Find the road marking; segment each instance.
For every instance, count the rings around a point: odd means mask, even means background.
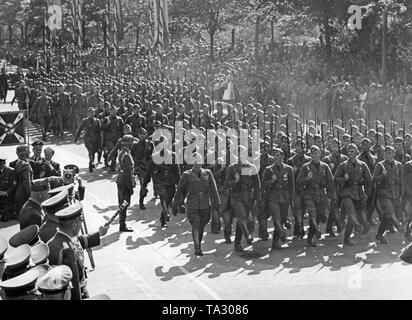
[[[131,266],[128,262],[124,261],[120,262],[116,262],[116,263],[137,285],[150,299],[156,299],[161,300],[162,298],[161,296],[157,294],[155,290],[136,270],[136,269]]]

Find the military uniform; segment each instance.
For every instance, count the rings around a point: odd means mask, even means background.
[[[305,234],[303,226],[303,216],[304,210],[303,203],[302,190],[296,184],[296,180],[299,173],[303,165],[309,162],[312,159],[303,152],[297,153],[287,160],[287,164],[292,167],[294,172],[295,186],[295,195],[293,212],[295,221],[294,222],[294,235],[303,239]]]
[[[309,214],[309,220],[310,226],[307,240],[309,245],[316,246],[313,240],[315,234],[319,240],[321,233],[319,225],[326,206],[327,198],[327,194],[328,194],[331,199],[334,190],[333,177],[330,169],[328,165],[321,161],[316,163],[312,160],[304,165],[299,172],[296,182],[297,187],[301,189],[305,208]],[[310,171],[312,173],[312,177],[308,176]]]
[[[110,116],[103,119],[101,126],[101,130],[104,131],[104,157],[106,166],[108,166],[108,154],[111,152],[119,138],[121,138],[123,134],[123,121],[121,117],[117,116]],[[116,167],[116,160],[114,159],[110,166],[113,171]]]
[[[29,198],[31,194],[31,187],[30,182],[33,177],[33,173],[29,163],[30,162],[20,159],[15,163],[15,171],[17,183],[15,195],[15,205],[16,215],[18,216],[22,207],[26,202]]]
[[[89,297],[86,287],[87,272],[84,263],[84,249],[91,248],[100,245],[100,237],[99,233],[95,233],[88,235],[79,235],[71,236],[60,230],[47,242],[50,251],[49,256],[50,265],[67,265],[71,270],[73,275],[72,282],[73,287],[71,293],[71,300],[81,300]],[[70,220],[78,219],[82,213],[82,207],[80,202],[75,205],[64,209],[55,214],[60,224]]]
[[[234,164],[229,166],[226,172],[225,185],[229,190],[231,208],[237,218],[237,222],[235,238],[235,250],[240,252],[243,251],[240,243],[243,235],[246,239],[248,244],[252,244],[253,240],[248,229],[247,223],[253,219],[252,212],[254,202],[261,200],[261,188],[260,179],[256,167],[242,164]],[[239,180],[236,182],[235,175],[239,176]]]
[[[366,199],[372,195],[372,181],[370,172],[367,165],[363,162],[355,158],[356,159],[349,159],[340,164],[337,169],[334,176],[335,181],[342,187],[340,194],[342,205],[343,214],[348,216],[348,224],[346,225],[344,237],[344,244],[353,245],[350,239],[351,234],[354,227],[358,232],[362,232],[361,224],[359,222],[360,219],[364,229],[362,233],[366,234],[369,229],[368,222],[366,218]]]
[[[201,248],[201,242],[205,225],[209,222],[211,214],[211,208],[215,208],[219,212],[221,205],[215,180],[211,171],[207,169],[200,168],[196,170],[192,169],[184,172],[180,181],[179,182],[174,202],[174,211],[186,199],[185,205],[187,217],[192,227],[192,234],[194,242],[196,255],[203,255]]]
[[[52,112],[51,112],[53,120],[53,126],[56,137],[62,137],[63,131],[71,122],[70,116],[71,114],[71,101],[70,97],[68,93],[64,92],[65,93],[56,93],[53,97]]]
[[[0,217],[1,221],[6,221],[14,216],[14,198],[17,185],[16,175],[14,169],[11,168],[4,165],[4,169],[0,169]],[[0,155],[0,161],[6,161],[5,157]]]
[[[405,190],[405,196],[404,194],[405,200],[404,199],[405,204],[404,208],[406,215],[406,225],[405,236],[408,240],[412,241],[411,231],[412,227],[412,161],[409,161],[404,164],[403,169],[404,182]]]
[[[127,148],[123,147],[118,156],[119,160],[119,173],[116,179],[117,188],[118,192],[118,202],[120,207],[126,200],[130,205],[131,201],[131,195],[133,194],[133,190],[136,184],[134,177],[134,162],[130,150]],[[126,227],[126,214],[127,208],[125,208],[119,213],[119,218],[120,230],[124,230],[128,231]],[[133,143],[133,137],[127,135],[123,137],[123,143]]]
[[[72,104],[72,116],[71,114],[72,121],[73,133],[75,134],[77,131],[80,124],[81,120],[87,117],[87,111],[88,107],[87,95],[82,93],[76,93],[72,96],[71,100]]]
[[[42,139],[46,141],[46,134],[49,128],[50,122],[50,112],[52,104],[52,101],[50,97],[46,96],[47,97],[38,97],[35,101],[33,107],[33,108],[37,114],[37,118],[40,124],[42,132]]]
[[[64,190],[59,193],[42,202],[41,205],[45,213],[44,221],[40,228],[39,232],[39,236],[40,240],[46,243],[54,236],[58,229],[59,224],[59,220],[55,217],[55,213],[69,206],[69,197],[68,190]]]
[[[373,180],[378,184],[377,191],[378,203],[382,210],[382,215],[377,235],[377,239],[383,243],[387,243],[387,241],[384,237],[384,233],[388,225],[393,223],[398,230],[402,230],[399,219],[402,213],[401,210],[401,203],[404,191],[403,178],[403,173],[402,164],[395,160],[391,162],[387,160],[383,160],[376,165],[373,174]]]
[[[101,140],[101,131],[100,120],[99,120],[93,116],[92,117],[84,118],[81,123],[74,140],[76,142],[80,135],[83,129],[85,130],[84,139],[85,146],[88,151],[89,161],[89,171],[92,171],[93,167],[94,167],[95,153],[97,153],[99,149]]]
[[[281,239],[285,240],[286,234],[281,222],[281,217],[287,215],[289,205],[292,204],[295,198],[294,172],[292,167],[283,163],[278,164],[274,163],[265,169],[262,178],[262,188],[266,188],[266,205],[272,217],[275,228],[273,237],[272,248],[279,248],[278,240]],[[276,177],[275,180],[272,178]]]

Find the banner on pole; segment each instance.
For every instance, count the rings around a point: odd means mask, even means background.
[[[61,1],[59,0],[47,0],[47,15],[48,13],[47,25],[51,32],[62,29],[62,10]]]
[[[13,112],[0,112],[0,146],[13,145],[26,144],[26,130],[24,122],[25,118],[25,111],[17,111]]]

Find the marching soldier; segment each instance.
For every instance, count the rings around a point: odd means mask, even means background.
[[[118,191],[118,198],[119,206],[121,206],[125,200],[130,204],[131,202],[131,195],[133,194],[133,190],[136,185],[134,177],[134,163],[133,158],[131,154],[131,150],[133,145],[134,140],[133,136],[129,135],[125,135],[122,139],[122,149],[119,154],[119,174],[116,180],[117,187]],[[126,214],[127,208],[124,208],[119,215],[120,232],[131,232],[134,231],[126,226]]]
[[[153,185],[154,193],[159,196],[162,209],[160,218],[161,228],[167,227],[166,222],[170,221],[170,209],[172,205],[173,198],[175,194],[177,184],[179,180],[179,174],[176,165],[162,163],[160,164],[156,163],[156,156],[164,157],[166,152],[171,152],[171,150],[160,150],[162,151],[153,154],[152,159],[148,167],[142,187],[143,190],[146,190],[147,186],[151,179],[153,179]]]
[[[185,205],[187,217],[192,227],[192,234],[195,250],[195,255],[202,256],[201,243],[203,236],[204,228],[209,221],[211,216],[211,209],[213,208],[220,214],[221,205],[217,189],[215,180],[211,171],[207,169],[201,168],[201,163],[194,163],[192,169],[184,172],[178,186],[175,198],[173,204],[173,211],[176,215],[179,206],[182,204],[185,198],[187,199]],[[199,154],[196,154],[197,159],[201,161],[203,160]]]
[[[311,161],[303,165],[303,166],[299,172],[296,182],[298,188],[301,188],[304,201],[304,206],[309,214],[309,221],[310,225],[307,242],[310,246],[315,247],[317,246],[314,239],[315,235],[320,240],[321,234],[319,224],[326,208],[327,198],[332,200],[334,195],[334,190],[333,177],[330,169],[328,165],[320,160],[321,154],[320,148],[316,146],[312,146],[310,150],[311,154]]]
[[[53,97],[52,113],[53,121],[53,126],[55,133],[56,137],[62,138],[64,127],[72,121],[69,118],[71,111],[71,102],[69,94],[65,90],[65,86],[62,82],[58,86],[58,91]]]
[[[84,139],[85,146],[88,151],[89,163],[89,172],[92,172],[95,167],[94,160],[95,162],[95,155],[98,151],[100,144],[101,135],[100,122],[95,116],[95,111],[93,108],[89,108],[88,113],[88,118],[83,119],[77,132],[75,136],[74,141],[76,143],[83,129],[85,130]]]
[[[337,228],[337,232],[340,233],[342,228],[341,224],[341,220],[339,218],[339,212],[341,200],[341,193],[342,191],[339,185],[335,184],[335,195],[332,199],[329,208],[329,214],[327,219],[326,232],[331,237],[337,237],[332,228],[334,223]],[[327,156],[324,160],[325,163],[329,165],[332,175],[336,175],[335,174],[339,165],[348,159],[348,157],[344,155],[340,154],[339,145],[339,141],[333,138],[331,146],[331,154]]]
[[[88,103],[87,99],[87,95],[82,93],[82,87],[78,85],[75,85],[75,92],[72,97],[71,99],[72,103],[72,126],[73,134],[77,134],[76,133],[79,127],[81,120],[87,117],[87,107]]]
[[[0,219],[3,223],[14,217],[14,197],[17,184],[16,177],[14,169],[10,168],[6,164],[7,157],[0,153]]]
[[[281,220],[282,216],[286,216],[290,204],[293,212],[294,207],[293,202],[295,198],[294,172],[292,167],[283,163],[283,151],[277,147],[273,151],[274,163],[266,168],[263,173],[262,184],[262,188],[266,189],[266,204],[271,215],[275,228],[272,244],[272,249],[280,249],[279,239],[286,242],[286,233],[282,225]]]
[[[385,146],[385,159],[377,164],[373,173],[373,180],[378,184],[377,191],[378,203],[383,212],[380,218],[380,222],[376,236],[376,240],[383,244],[389,244],[384,235],[387,227],[392,223],[400,232],[404,231],[397,216],[402,214],[401,210],[402,198],[404,195],[404,188],[402,164],[394,159],[395,152],[393,146]]]
[[[238,252],[244,252],[241,244],[242,234],[245,238],[249,246],[253,243],[253,239],[248,229],[248,222],[252,219],[251,214],[255,200],[260,200],[261,185],[257,169],[253,164],[246,163],[239,160],[239,162],[229,166],[226,172],[225,185],[229,190],[230,202],[233,211],[237,219],[237,223],[235,237],[235,250]]]
[[[288,165],[292,167],[294,172],[295,188],[294,211],[293,209],[294,219],[294,236],[303,239],[305,233],[303,223],[303,215],[304,211],[303,202],[302,191],[296,184],[296,180],[301,169],[303,165],[309,162],[311,158],[305,154],[306,143],[302,140],[298,139],[295,143],[295,154],[287,162]]]
[[[122,118],[116,115],[118,109],[114,106],[110,106],[110,116],[104,118],[101,124],[101,130],[104,131],[104,155],[105,163],[106,167],[109,167],[108,156],[114,147],[117,142],[119,138],[123,136],[123,122]],[[116,159],[113,159],[110,165],[111,171],[115,171],[116,167]]]
[[[355,144],[350,144],[347,148],[349,159],[339,165],[335,173],[335,181],[342,187],[340,195],[342,203],[343,214],[348,216],[348,222],[345,229],[344,238],[344,245],[353,246],[353,243],[350,238],[353,228],[359,233],[366,234],[369,230],[369,226],[366,217],[366,199],[370,197],[372,192],[372,181],[370,172],[367,165],[363,162],[357,159],[358,150]],[[364,226],[362,231],[361,223]],[[360,224],[358,218],[360,218],[361,222]]]
[[[100,235],[98,232],[88,235],[78,235],[82,227],[83,217],[83,208],[81,202],[76,202],[75,204],[56,213],[55,215],[59,220],[59,229],[53,237],[47,243],[49,250],[49,261],[51,265],[67,265],[71,270],[73,275],[72,282],[73,287],[71,291],[71,300],[81,300],[89,297],[86,287],[87,283],[87,278],[86,269],[84,263],[84,249],[91,248],[100,245]]]
[[[52,100],[47,94],[47,89],[45,86],[41,91],[41,96],[36,99],[34,103],[33,108],[37,113],[37,118],[40,124],[42,133],[42,140],[47,142],[47,138],[46,134],[49,129],[50,119],[50,112],[52,105]]]
[[[30,165],[33,171],[33,179],[40,179],[40,175],[42,170],[43,163],[43,159],[41,155],[42,154],[43,142],[39,140],[32,142],[33,157],[32,155],[29,159],[29,161]]]

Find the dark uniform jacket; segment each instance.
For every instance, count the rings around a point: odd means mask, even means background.
[[[373,179],[378,185],[378,189],[377,193],[378,197],[383,197],[400,200],[404,193],[403,172],[402,164],[394,159],[394,163],[389,163],[386,159],[377,164],[373,173]],[[383,171],[386,171],[386,176],[384,175]]]
[[[214,208],[221,205],[216,183],[211,170],[200,168],[200,177],[191,170],[185,171],[182,175],[181,179],[178,185],[175,197],[174,204],[178,205],[182,204],[185,198],[187,199],[185,205],[186,209],[206,209],[211,207]]]
[[[109,116],[110,117],[105,117],[101,124],[101,130],[104,131],[104,140],[106,141],[110,141],[114,143],[116,143],[118,139],[122,137],[123,135],[123,121],[121,117],[117,116],[113,117]]]
[[[337,153],[338,154],[330,154],[326,157],[325,157],[323,161],[330,167],[332,174],[333,175],[334,175],[340,163],[344,162],[344,161],[348,160],[348,157],[344,155]]]
[[[273,164],[265,169],[263,174],[262,181],[262,188],[266,190],[266,200],[279,203],[289,203],[295,196],[295,185],[293,168],[290,166],[283,163],[279,165]],[[271,177],[275,174],[277,178],[275,182]]]
[[[17,184],[15,196],[17,198],[23,199],[27,199],[30,197],[31,193],[31,180],[33,180],[33,172],[30,165],[28,161],[24,161],[20,159],[13,163],[15,163],[15,171],[17,182]],[[10,166],[12,166],[12,163],[10,163]]]
[[[37,115],[38,119],[49,116],[50,114],[50,109],[52,102],[51,98],[47,96],[45,97],[38,97],[35,101],[33,107],[33,111],[37,113]]]
[[[412,201],[412,161],[408,161],[408,162],[404,164],[403,168],[403,172],[405,189],[405,197],[409,199],[409,201]]]
[[[330,169],[328,165],[320,160],[318,167],[312,160],[308,163],[304,164],[299,173],[296,182],[297,188],[300,188],[302,191],[303,197],[309,199],[313,199],[317,203],[321,202],[326,200],[325,188],[330,196],[334,191],[334,183],[332,174]],[[307,177],[309,172],[313,174],[312,178]]]
[[[100,130],[100,120],[94,117],[90,118],[85,118],[83,119],[75,137],[75,142],[78,139],[83,129],[85,129],[85,133],[83,138],[85,142],[90,142],[95,143],[99,146],[101,137]]]
[[[373,172],[375,165],[377,162],[377,158],[368,151],[369,152],[361,152],[358,156],[358,160],[362,161],[366,163],[371,174]]]
[[[74,115],[76,114],[78,115],[80,119],[87,116],[87,108],[88,106],[87,95],[82,93],[81,94],[77,93],[73,95],[71,100],[72,104],[72,111]]]
[[[310,160],[311,162],[311,158],[305,154],[304,153],[300,155],[300,154],[297,153],[290,158],[288,160],[286,163],[293,168],[295,180],[297,178],[299,171],[306,162],[307,164]]]
[[[87,276],[84,264],[84,256],[83,249],[91,248],[100,245],[100,237],[99,233],[96,233],[88,235],[80,235],[76,237],[71,237],[61,231],[57,231],[56,233],[47,243],[50,252],[48,257],[50,265],[65,265],[69,266],[72,272],[73,276],[71,281],[73,286],[71,293],[72,293],[72,300],[81,300],[81,288],[86,287],[86,280]]]
[[[357,159],[354,163],[349,159],[339,165],[334,176],[335,181],[342,186],[340,194],[341,197],[348,197],[356,201],[366,201],[366,195],[370,198],[372,191],[372,179],[371,174],[368,167],[365,162],[363,162]],[[349,180],[345,180],[344,175],[349,174]]]
[[[62,93],[58,93],[53,96],[53,99],[52,112],[55,112],[59,114],[67,115],[71,113],[71,102],[70,95],[66,92]]]
[[[6,166],[0,173],[0,191],[4,191],[8,194],[4,196],[0,196],[0,215],[2,215],[2,212],[7,212],[7,214],[11,213],[13,207],[14,201],[14,197],[16,189],[17,183],[16,177],[14,169]]]
[[[256,167],[247,165],[237,164],[233,164],[228,167],[226,172],[225,185],[229,190],[230,195],[231,199],[236,200],[253,203],[256,200],[261,201],[261,185],[259,176]],[[235,175],[237,172],[240,177],[239,181],[236,184]]]
[[[128,188],[132,190],[135,184],[134,175],[134,162],[131,155],[130,151],[123,149],[122,149],[119,154],[118,158],[119,162],[119,175],[117,176],[116,183],[124,188]]]
[[[24,205],[21,210],[19,220],[20,218],[20,230],[21,230],[31,225],[36,225],[41,226],[45,215],[44,211],[39,203],[36,202],[30,198]]]

